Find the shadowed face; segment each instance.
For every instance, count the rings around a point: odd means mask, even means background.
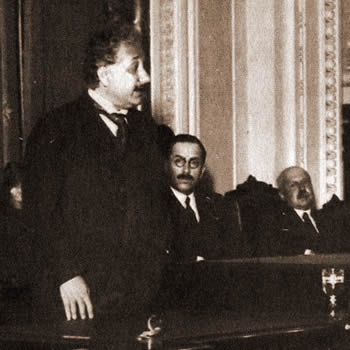
[[[142,49],[138,46],[126,43],[122,43],[117,51],[116,58],[116,63],[101,67],[98,70],[98,74],[100,81],[99,89],[103,92],[104,97],[106,98],[118,108],[127,109],[141,104],[145,94],[146,85],[150,82],[150,78],[144,67],[144,55]]]
[[[170,185],[177,190],[187,195],[191,194],[198,183],[205,169],[202,158],[200,146],[198,144],[189,142],[180,142],[173,145],[170,157],[167,162],[166,170],[169,178]]]
[[[315,203],[315,199],[312,185],[310,177],[306,171],[301,168],[296,167],[288,170],[285,174],[282,186],[280,190],[280,194],[281,198],[287,201],[288,205],[293,208],[298,209],[307,210],[312,208]]]
[[[16,209],[22,209],[22,188],[21,184],[19,184],[11,188],[10,193],[10,206]]]

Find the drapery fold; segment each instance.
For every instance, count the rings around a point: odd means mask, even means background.
[[[1,122],[0,128],[1,132],[0,145],[0,165],[2,166],[8,162],[21,160],[23,142],[21,126],[22,115],[21,117],[19,81],[20,83],[19,70],[19,54],[18,37],[19,33],[18,22],[18,9],[19,1],[12,1],[0,0],[0,88],[1,98],[0,102],[1,110]]]

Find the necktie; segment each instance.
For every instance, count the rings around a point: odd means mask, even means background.
[[[104,113],[103,114],[118,126],[117,137],[117,142],[119,146],[121,153],[124,153],[126,148],[128,132],[127,124],[125,116],[126,115],[114,113],[110,114]]]
[[[114,123],[118,126],[118,131],[117,136],[121,141],[124,145],[126,143],[127,139],[128,128],[126,120],[124,114],[113,113],[111,114],[107,114],[107,118],[108,118]]]
[[[126,149],[128,133],[128,129],[126,117],[124,114],[116,113],[110,113],[110,114],[103,109],[98,103],[94,101],[94,105],[97,110],[99,114],[105,116],[118,126],[117,135],[117,144],[121,154],[123,155]]]
[[[196,243],[196,238],[197,220],[194,212],[190,205],[190,199],[188,196],[185,201],[185,215],[183,237],[181,240],[181,248],[180,252],[181,260],[186,261],[193,261],[195,257]]]
[[[197,221],[195,213],[191,207],[190,204],[190,198],[191,197],[187,196],[185,202],[185,204],[186,208],[185,207],[186,213],[187,221],[189,225],[197,224]]]
[[[315,227],[312,222],[307,212],[304,212],[303,217],[304,224],[307,229],[308,232],[315,234],[317,234],[317,229],[316,231]]]
[[[309,213],[304,212],[303,217],[305,232],[306,234],[305,239],[306,249],[310,249],[314,252],[318,252],[320,249],[320,237],[308,214]]]

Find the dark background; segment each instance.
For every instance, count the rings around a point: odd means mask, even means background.
[[[149,0],[21,0],[17,1],[13,0],[3,2],[2,32],[1,37],[2,41],[1,50],[3,63],[0,67],[0,77],[3,81],[0,85],[0,93],[3,97],[0,106],[8,112],[3,113],[1,123],[0,168],[10,161],[21,161],[25,147],[25,142],[34,124],[38,118],[50,110],[77,97],[85,88],[83,77],[83,65],[87,41],[92,33],[99,29],[109,20],[118,18],[130,22],[134,20],[136,7],[141,8],[141,27],[144,38],[146,57],[149,57]],[[149,68],[149,58],[147,64]]]
[[[344,199],[348,201],[350,200],[350,104],[345,104],[344,103],[342,112],[343,116],[343,154],[344,174]]]

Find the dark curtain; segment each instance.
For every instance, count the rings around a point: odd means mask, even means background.
[[[23,26],[24,77],[24,139],[26,139],[35,121],[43,114],[56,107],[77,97],[84,90],[83,73],[83,63],[86,43],[91,32],[94,31],[106,21],[107,17],[105,0],[73,0],[27,0],[22,2]]]
[[[0,167],[2,168],[8,161],[21,159],[22,149],[22,143],[21,116],[19,66],[20,59],[19,52],[18,12],[17,1],[0,0],[0,89],[1,97],[0,104],[1,108],[0,139]]]
[[[146,57],[149,51],[149,0],[0,0],[0,25],[1,29],[0,40],[1,60],[0,71],[0,92],[2,97],[0,104],[2,112],[0,142],[0,165],[1,169],[8,161],[21,161],[25,147],[25,142],[33,126],[38,118],[50,110],[77,97],[85,88],[83,77],[83,65],[86,44],[91,33],[103,26],[109,19],[119,17],[127,21],[133,21],[138,12],[140,16],[138,25],[144,34]]]

